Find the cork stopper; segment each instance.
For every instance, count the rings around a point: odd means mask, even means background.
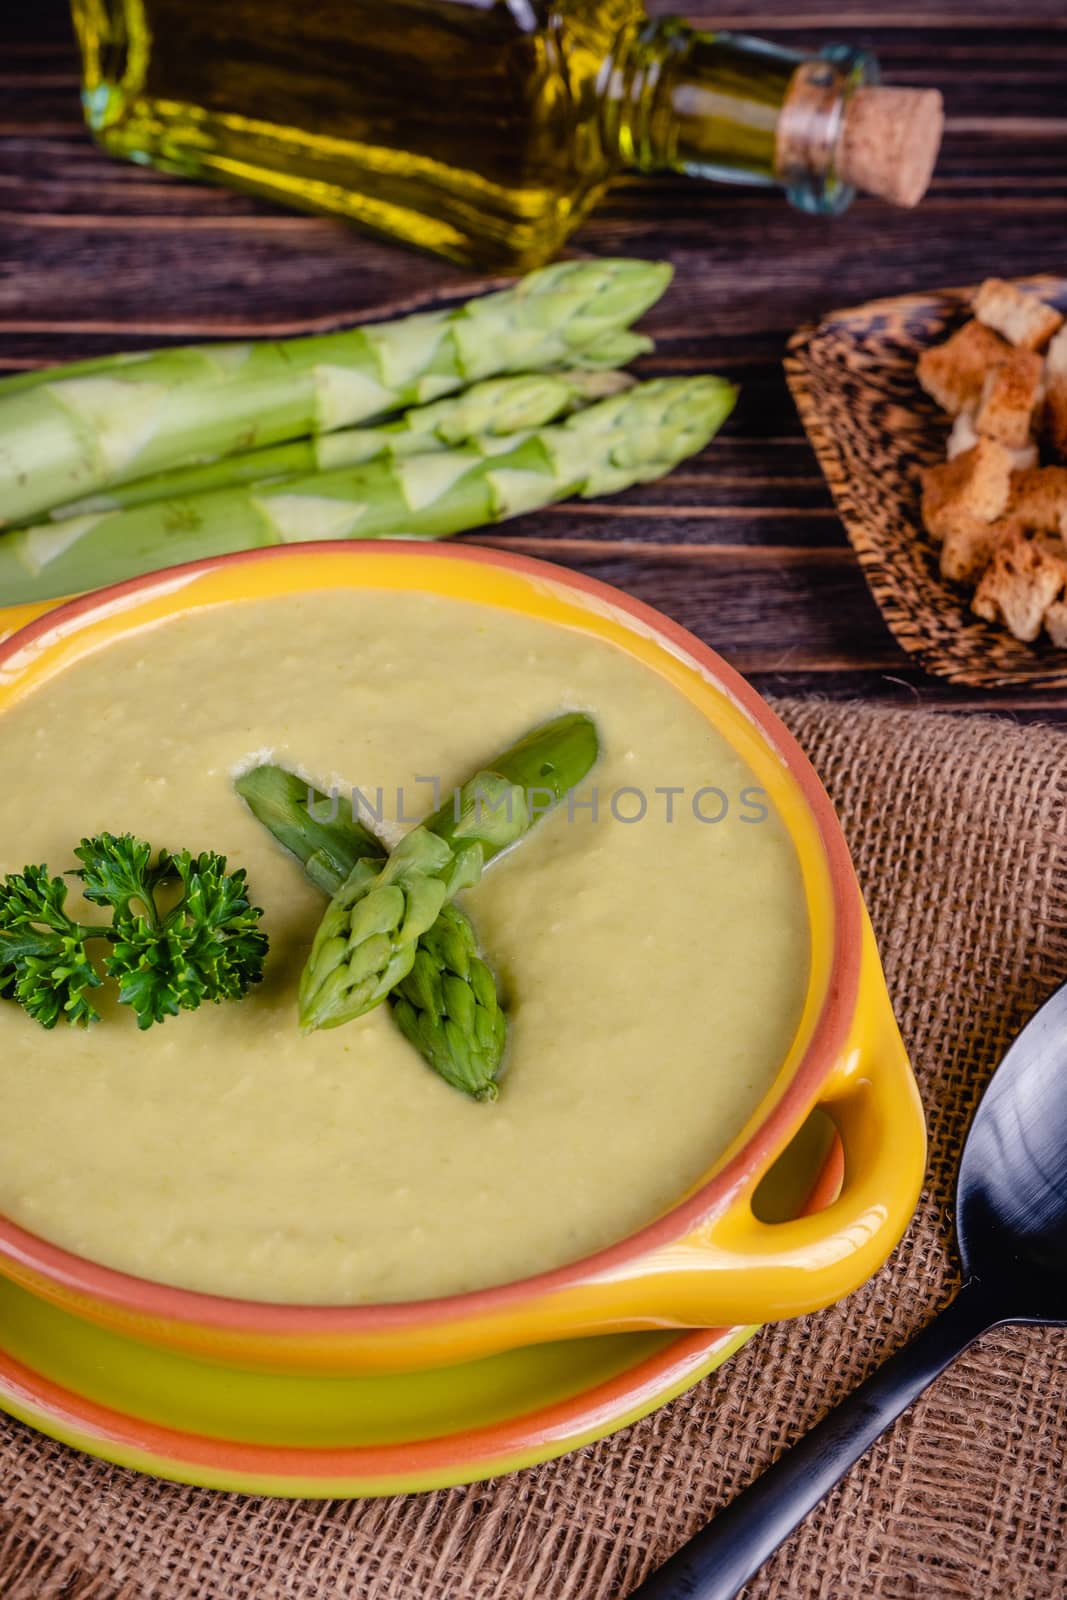
[[[903,207],[915,206],[927,191],[936,161],[943,128],[942,97],[938,91],[880,86],[859,87],[848,100],[836,160],[838,177],[849,185]]]

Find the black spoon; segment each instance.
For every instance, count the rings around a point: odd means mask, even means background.
[[[956,1218],[963,1284],[955,1299],[910,1344],[897,1353],[636,1590],[630,1600],[732,1600],[780,1544],[911,1402],[982,1333],[1005,1322],[1067,1325],[1067,983],[1053,994],[1011,1045],[978,1106],[964,1147],[957,1187]]]

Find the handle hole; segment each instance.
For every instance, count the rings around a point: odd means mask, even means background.
[[[752,1210],[759,1221],[771,1224],[789,1221],[799,1216],[825,1209],[839,1195],[843,1173],[843,1153],[836,1127],[826,1112],[816,1109],[811,1113],[786,1148],[762,1178],[753,1196]]]

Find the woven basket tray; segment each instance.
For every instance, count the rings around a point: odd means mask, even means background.
[[[915,369],[920,350],[945,338],[968,317],[972,289],[963,287],[889,299],[831,313],[816,326],[803,327],[791,338],[785,363],[787,378],[800,414],[870,588],[892,633],[927,671],[962,684],[991,687],[1025,684],[1035,687],[1067,687],[1067,654],[1044,640],[1031,645],[1017,641],[1005,629],[977,619],[969,609],[970,593],[940,577],[936,546],[921,525],[919,468],[945,459],[949,421],[919,387]],[[1016,281],[1039,290],[1041,297],[1067,311],[1067,278],[1036,277]]]

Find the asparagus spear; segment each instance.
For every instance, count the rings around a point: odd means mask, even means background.
[[[492,973],[479,954],[470,921],[456,905],[444,905],[435,923],[420,936],[411,972],[389,996],[396,1025],[443,1080],[480,1100],[494,1100],[498,1092],[496,1083],[506,1044],[506,1022]],[[324,811],[330,808],[329,798],[286,770],[266,763],[241,775],[234,784],[258,820],[301,862],[308,877],[329,897],[339,890],[358,861],[369,860],[380,869],[388,855],[382,843],[353,815],[350,801],[338,799],[336,817],[324,821]]]
[[[618,369],[624,367],[641,356],[651,353],[655,348],[653,339],[627,328],[612,330],[579,349],[573,350],[557,370],[580,368],[590,371]]]
[[[412,969],[389,997],[397,1027],[430,1065],[447,1083],[482,1101],[494,1101],[499,1093],[497,1081],[506,1045],[506,1021],[490,968],[480,959],[471,922],[455,904],[445,904],[433,924],[418,940]]]
[[[0,516],[7,522],[23,520],[72,499],[191,462],[348,426],[454,392],[483,377],[560,365],[625,328],[659,297],[671,275],[668,265],[625,260],[567,262],[532,273],[509,288],[454,308],[337,333],[285,341],[189,347],[120,356],[30,375],[0,386]]]
[[[51,599],[178,563],[255,547],[320,539],[404,537],[439,538],[539,508],[575,494],[593,497],[657,478],[707,443],[734,406],[737,391],[725,379],[707,377],[648,382],[589,407],[563,422],[507,439],[482,437],[448,452],[366,464],[263,485],[249,486],[17,530],[0,535],[0,594],[8,605]]]
[[[61,521],[74,516],[119,510],[162,500],[172,500],[245,484],[309,474],[376,460],[444,450],[482,435],[497,437],[524,432],[632,386],[636,380],[623,371],[599,369],[527,374],[485,380],[454,396],[411,409],[394,420],[374,427],[343,429],[160,473],[51,509],[50,520]]]
[[[311,882],[331,897],[360,860],[369,859],[381,865],[389,854],[385,846],[353,813],[350,802],[338,796],[336,816],[324,817],[324,812],[332,810],[331,799],[294,774],[276,765],[265,763],[249,769],[235,778],[235,788],[253,813],[283,847],[299,860]]]
[[[538,815],[551,808],[587,774],[599,754],[596,727],[587,716],[571,712],[536,729],[464,785],[457,796],[402,839],[380,869],[375,862],[359,860],[331,901],[317,933],[299,985],[300,1019],[305,1031],[341,1025],[371,1010],[413,971],[419,938],[434,925],[443,907],[461,890],[477,882],[486,864],[529,832]]]

